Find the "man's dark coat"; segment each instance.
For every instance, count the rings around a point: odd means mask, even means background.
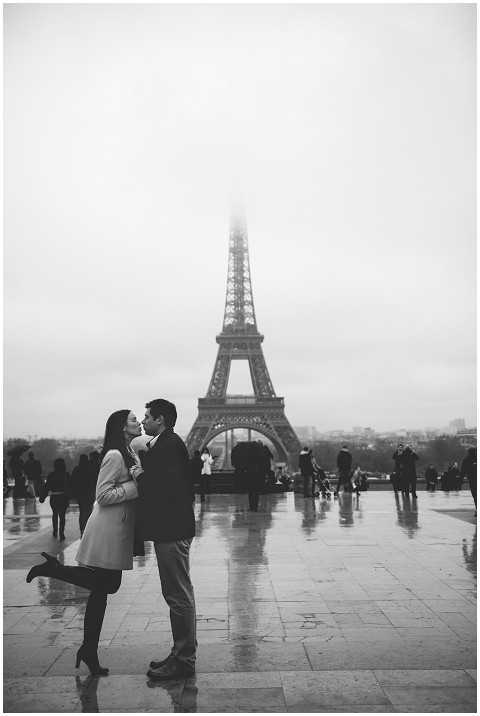
[[[161,434],[151,449],[140,453],[144,473],[138,481],[139,498],[138,511],[138,522],[143,539],[152,541],[169,542],[190,538],[195,535],[195,521],[192,503],[188,452],[181,438],[169,428]]]
[[[340,471],[345,472],[350,472],[352,465],[352,456],[350,452],[346,449],[342,448],[339,452],[337,458],[337,467]]]
[[[406,447],[403,453],[402,465],[405,478],[408,479],[416,479],[416,462],[418,459],[418,455],[412,450],[408,447]]]

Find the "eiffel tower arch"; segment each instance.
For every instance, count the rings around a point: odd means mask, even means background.
[[[300,449],[300,443],[285,414],[284,398],[276,396],[268,371],[262,348],[264,337],[257,329],[251,282],[247,232],[244,220],[238,217],[232,221],[229,238],[229,250],[226,297],[222,332],[215,338],[219,346],[211,380],[205,397],[198,400],[198,415],[185,441],[189,451],[200,449],[221,433],[240,428],[257,431],[269,439],[275,447],[281,460],[292,464]],[[226,395],[232,360],[248,360],[254,395]]]

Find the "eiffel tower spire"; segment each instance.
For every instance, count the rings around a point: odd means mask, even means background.
[[[269,438],[275,447],[280,459],[292,461],[300,447],[299,441],[284,413],[284,399],[276,396],[268,371],[262,349],[263,336],[259,332],[257,327],[251,282],[247,230],[243,214],[237,213],[232,220],[230,231],[226,297],[222,332],[215,338],[219,346],[212,375],[206,396],[198,400],[198,415],[187,438],[187,448],[192,451],[205,445],[218,434],[237,428],[245,428],[257,431]],[[241,359],[248,361],[255,396],[227,396],[227,390],[231,361]]]
[[[223,333],[235,333],[253,331],[257,331],[250,272],[247,229],[245,220],[242,215],[238,214],[232,218],[229,240],[229,251],[225,308],[223,326]]]

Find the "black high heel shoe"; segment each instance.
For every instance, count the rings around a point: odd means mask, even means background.
[[[85,663],[89,670],[92,676],[107,676],[109,673],[109,669],[100,666],[98,658],[97,652],[90,649],[83,644],[78,651],[76,657],[76,668],[79,668],[81,661]]]
[[[54,576],[55,569],[59,564],[58,560],[54,557],[45,552],[41,552],[41,556],[45,557],[45,562],[39,565],[36,565],[31,568],[26,577],[26,582],[29,583],[36,577],[43,576]]]

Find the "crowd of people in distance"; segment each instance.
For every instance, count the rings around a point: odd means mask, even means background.
[[[27,460],[23,460],[19,454],[13,454],[9,462],[10,472],[14,481],[13,492],[13,498],[38,498],[42,504],[48,497],[52,513],[52,519],[53,537],[63,541],[65,537],[65,525],[66,513],[70,502],[73,498],[79,505],[79,527],[81,536],[94,505],[96,485],[101,463],[101,456],[99,452],[93,450],[89,455],[81,454],[77,464],[70,474],[66,468],[65,460],[59,457],[54,460],[53,470],[44,477],[42,464],[30,450]],[[4,497],[9,493],[8,476],[4,467]]]
[[[417,481],[416,463],[418,459],[418,456],[410,445],[406,445],[399,443],[392,457],[395,465],[395,469],[391,476],[392,485],[395,493],[400,491],[406,495],[411,493],[413,498],[417,497],[416,489]]]
[[[88,455],[82,454],[70,475],[62,458],[57,458],[54,462],[52,471],[44,478],[42,465],[31,450],[26,460],[22,459],[21,454],[13,454],[9,463],[10,473],[14,481],[13,497],[38,497],[42,503],[48,496],[52,513],[53,536],[65,540],[65,517],[70,500],[74,499],[79,505],[79,527],[81,536],[94,505],[97,480],[101,461],[100,453],[94,450]],[[294,480],[283,465],[272,468],[273,454],[267,446],[260,441],[238,442],[231,451],[231,463],[235,471],[235,483],[237,490],[248,492],[249,510],[257,511],[259,495],[263,492],[294,489]],[[342,445],[336,458],[337,480],[335,487],[323,468],[318,463],[309,447],[303,447],[298,456],[298,464],[304,497],[337,498],[342,491],[359,494],[368,489],[367,475],[358,465],[354,465],[352,455],[347,445]],[[446,492],[460,490],[467,479],[476,506],[476,448],[470,447],[459,468],[458,462],[451,462],[440,475],[433,463],[427,466],[424,473],[426,490],[433,492],[439,487]],[[417,498],[417,454],[411,445],[399,443],[393,455],[394,471],[389,475],[394,492]],[[216,458],[205,445],[202,450],[195,450],[189,462],[192,502],[198,492],[202,503],[211,491],[211,477]],[[4,496],[8,493],[8,481],[4,465]]]
[[[427,491],[434,492],[440,483],[440,489],[446,492],[461,490],[465,479],[468,483],[476,507],[477,452],[475,447],[469,447],[460,467],[456,461],[450,462],[445,470],[440,475],[433,463],[427,466],[424,474]],[[417,498],[416,490],[417,478],[416,464],[418,456],[410,445],[399,443],[392,457],[395,467],[394,472],[389,476],[395,493],[401,492],[405,495],[412,494],[412,498]]]
[[[303,482],[303,497],[314,497],[322,495],[325,500],[332,496],[332,488],[329,480],[324,470],[316,461],[311,449],[306,446],[299,453],[299,467]],[[346,492],[354,492],[358,495],[369,488],[366,474],[361,469],[359,465],[353,465],[353,458],[347,445],[343,445],[337,456],[337,468],[338,478],[336,487],[333,492],[333,497],[338,497],[342,489]]]

